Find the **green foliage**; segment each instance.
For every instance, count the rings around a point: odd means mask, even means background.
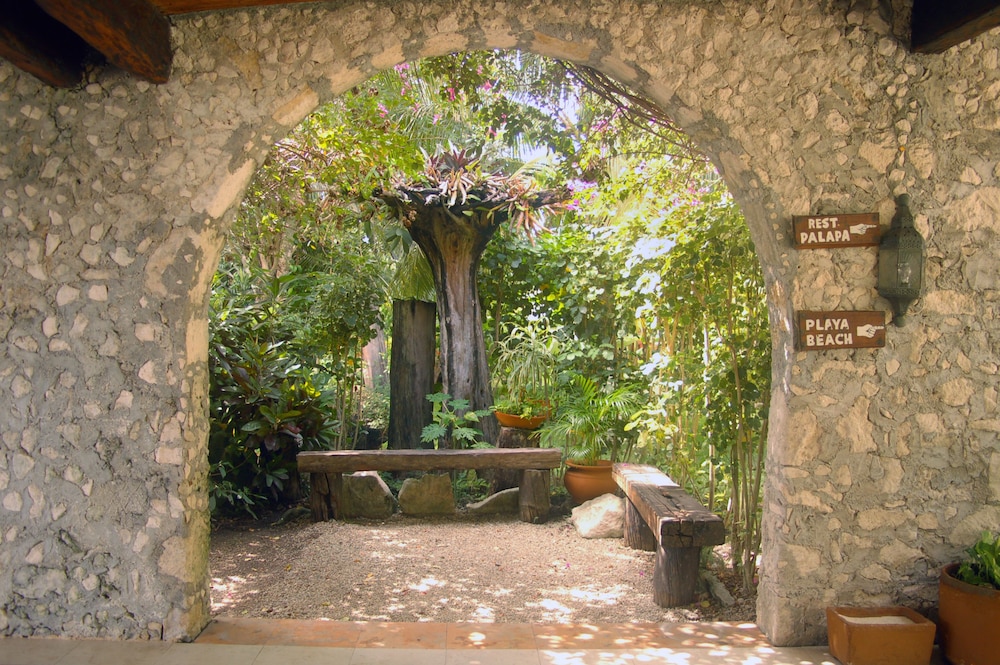
[[[481,433],[474,425],[491,412],[487,409],[481,410],[470,410],[470,401],[463,399],[452,399],[450,395],[440,392],[425,396],[433,405],[433,422],[422,429],[421,442],[434,444],[436,448],[470,448],[482,446]]]
[[[209,508],[212,515],[224,513],[246,513],[254,519],[258,518],[255,508],[265,500],[264,496],[249,490],[243,484],[237,484],[231,477],[234,470],[233,465],[225,461],[221,461],[212,466],[210,473],[209,496]]]
[[[494,399],[497,409],[505,412],[527,417],[546,414],[550,409],[556,384],[557,360],[560,350],[559,339],[550,332],[545,321],[528,321],[522,324],[507,325],[493,346],[491,354],[494,358],[492,371]]]
[[[302,273],[273,277],[263,269],[232,266],[218,274],[211,300],[210,383],[210,463],[227,463],[226,472],[213,475],[216,481],[225,483],[226,497],[264,497],[271,503],[286,503],[299,499],[300,491],[294,456],[301,449],[330,448],[342,434],[331,418],[338,395],[335,391],[324,390],[324,371],[337,366],[329,360],[335,353],[353,352],[370,334],[371,319],[342,308],[341,298],[357,305],[371,301],[352,299],[343,289],[333,290],[334,278],[307,280]],[[342,284],[352,284],[343,275],[337,275]]]
[[[210,389],[211,429],[209,447],[209,462],[216,466],[216,479],[229,483],[230,487],[247,498],[265,498],[272,503],[286,503],[300,499],[295,457],[298,450],[324,447],[329,440],[331,424],[327,418],[328,409],[320,392],[316,390],[295,360],[282,355],[280,347],[248,345],[240,349],[231,349],[218,342],[212,348],[210,359],[212,382]]]
[[[630,432],[629,422],[641,405],[641,394],[633,385],[624,385],[615,387],[599,385],[589,377],[574,375],[569,385],[558,394],[558,407],[554,415],[541,427],[541,441],[544,446],[562,448],[567,459],[592,464],[601,458],[614,462],[622,461],[628,458],[634,437]]]
[[[994,535],[985,530],[978,541],[966,551],[968,558],[960,564],[956,577],[960,580],[969,584],[1000,590],[1000,534]]]
[[[556,377],[561,388],[571,374],[583,374],[599,384],[641,386],[645,401],[633,421],[633,459],[660,467],[710,507],[725,506],[727,525],[746,585],[752,584],[759,545],[760,503],[770,392],[770,340],[763,279],[745,221],[713,171],[690,169],[680,174],[672,160],[621,156],[606,161],[595,182],[575,182],[569,213],[534,243],[501,234],[484,257],[480,291],[494,340],[502,340],[505,330],[523,320],[545,320],[559,343]]]
[[[453,490],[456,504],[462,506],[479,501],[487,497],[489,493],[489,482],[483,478],[474,470],[470,470],[453,474]]]
[[[386,382],[377,382],[373,388],[362,388],[361,412],[362,420],[369,428],[384,432],[388,427],[390,402],[389,387]]]
[[[620,295],[629,293],[620,266],[624,259],[614,241],[614,233],[601,227],[562,221],[548,232],[540,235],[534,243],[505,234],[496,239],[483,258],[480,282],[480,295],[495,350],[503,348],[506,331],[525,325],[544,326],[544,342],[554,345],[556,385],[563,383],[571,373],[585,374],[599,381],[636,381],[638,365],[629,357],[628,348],[634,338],[635,312]]]

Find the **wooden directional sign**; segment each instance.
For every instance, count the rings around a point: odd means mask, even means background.
[[[854,214],[826,215],[793,216],[794,245],[798,249],[838,248],[849,247],[875,246],[879,244],[880,232],[878,213],[858,213]]]
[[[798,350],[805,351],[862,348],[880,348],[885,346],[885,338],[886,324],[884,311],[799,311],[798,316]]]

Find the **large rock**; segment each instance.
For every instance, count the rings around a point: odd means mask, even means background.
[[[477,515],[500,514],[511,514],[519,512],[519,488],[515,487],[500,491],[489,496],[479,502],[467,505],[467,509],[469,513]]]
[[[341,509],[343,517],[353,518],[358,517],[372,519],[384,519],[389,517],[395,512],[396,502],[390,489],[376,471],[363,471],[343,476],[343,492],[344,504]]]
[[[455,513],[455,503],[450,476],[446,474],[427,474],[419,478],[409,478],[405,480],[399,492],[398,501],[401,513],[411,515],[428,515],[451,514]]]
[[[624,534],[624,524],[625,510],[624,499],[611,494],[606,494],[581,504],[572,510],[571,521],[582,538],[621,538]]]

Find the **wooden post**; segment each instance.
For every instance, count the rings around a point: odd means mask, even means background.
[[[656,537],[630,499],[626,498],[624,525],[624,540],[626,545],[631,548],[646,551],[655,551],[657,547]]]
[[[550,471],[546,469],[527,469],[522,472],[519,493],[519,511],[521,520],[530,523],[539,524],[547,521],[550,507]]]
[[[436,308],[434,304],[415,300],[393,300],[392,348],[390,362],[391,370],[389,374],[390,392],[388,435],[388,448],[393,449],[421,448],[420,438],[422,429],[432,421],[432,405],[424,396],[434,392],[434,365],[436,342]]]
[[[656,551],[656,557],[653,580],[654,588],[654,600],[660,607],[671,607],[687,605],[693,602],[699,578],[700,547],[691,547],[671,548],[659,547]]]

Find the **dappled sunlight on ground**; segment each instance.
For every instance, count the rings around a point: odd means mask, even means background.
[[[652,553],[628,549],[620,539],[584,540],[565,519],[542,525],[524,524],[514,517],[477,521],[396,517],[385,522],[334,522],[292,525],[282,532],[275,528],[266,535],[245,533],[246,546],[238,542],[239,534],[213,534],[213,545],[221,544],[213,556],[212,613],[218,616],[329,619],[337,621],[402,622],[549,623],[553,624],[628,623],[696,620],[705,603],[666,611],[652,601]]]

